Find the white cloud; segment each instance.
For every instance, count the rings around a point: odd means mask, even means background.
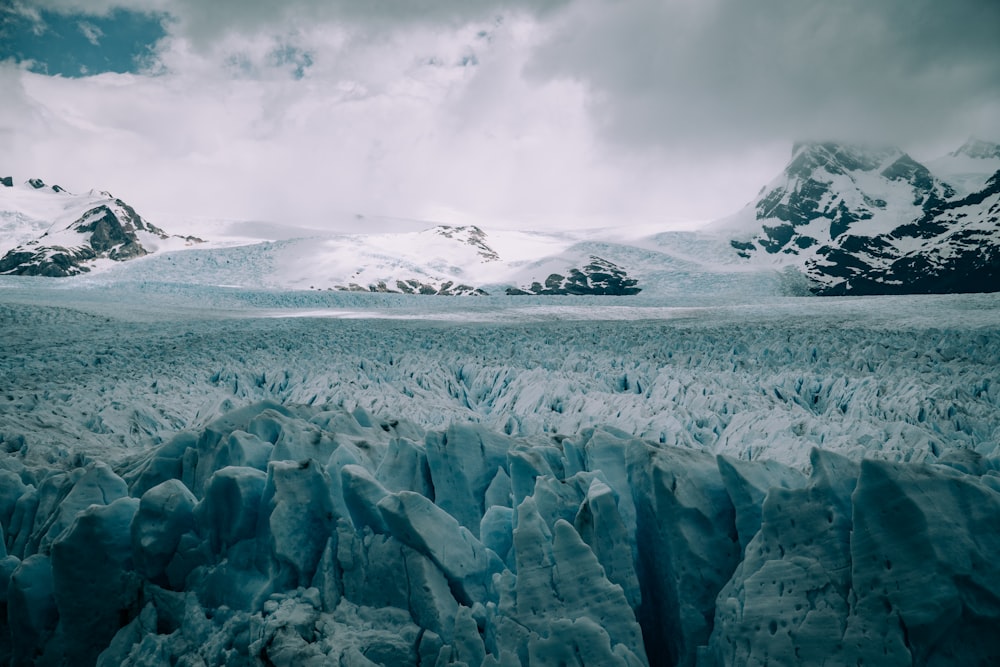
[[[230,34],[201,50],[177,35],[161,43],[161,74],[105,75],[70,80],[20,72],[28,96],[48,119],[44,127],[22,128],[12,154],[18,168],[73,189],[110,188],[144,211],[257,219],[322,226],[356,212],[451,222],[545,227],[590,226],[663,219],[686,213],[670,198],[682,195],[657,163],[607,151],[596,138],[588,116],[586,87],[572,80],[532,81],[521,75],[530,52],[544,31],[531,17],[514,16],[505,20],[466,24],[457,28],[426,25],[372,35],[324,26],[248,36]],[[275,56],[308,53],[308,66],[301,59]]]
[[[200,214],[323,226],[359,213],[524,227],[604,225],[719,217],[740,208],[782,166],[793,139],[892,134],[946,150],[969,134],[994,127],[999,107],[996,49],[983,44],[995,12],[983,10],[981,27],[968,29],[963,47],[920,26],[896,26],[887,12],[827,3],[768,0],[753,6],[733,0],[707,2],[571,0],[546,3],[434,2],[273,2],[129,0],[130,7],[171,13],[155,67],[141,75],[102,75],[79,79],[45,77],[4,66],[0,72],[12,93],[0,113],[0,145],[10,168],[76,189],[109,188],[144,211],[166,216]],[[933,10],[924,1],[892,2],[894,11]],[[44,0],[44,5],[69,12],[80,0]],[[944,8],[944,26],[955,32],[960,12]],[[101,0],[92,11],[107,11],[121,2]]]
[[[95,46],[100,46],[100,38],[104,36],[103,32],[100,28],[89,22],[85,21],[80,21],[77,25],[80,31],[89,42]]]

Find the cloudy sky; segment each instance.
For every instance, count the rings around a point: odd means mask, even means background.
[[[34,175],[72,190],[108,189],[169,230],[171,217],[222,217],[318,227],[366,229],[353,214],[524,228],[565,228],[714,219],[737,210],[782,168],[796,139],[896,142],[920,159],[956,149],[969,135],[1000,140],[1000,3],[995,0],[510,0],[0,0],[0,171],[22,180]]]

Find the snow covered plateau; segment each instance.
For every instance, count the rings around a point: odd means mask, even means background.
[[[989,665],[1000,656],[1000,294],[761,299],[755,302],[657,297],[497,296],[469,299],[344,292],[247,290],[191,284],[0,277],[0,448],[0,662],[13,665]]]

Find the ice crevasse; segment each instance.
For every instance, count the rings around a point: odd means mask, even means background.
[[[202,429],[185,431],[115,467],[96,461],[71,470],[28,467],[11,457],[0,462],[0,657],[10,665],[685,665],[986,665],[1000,662],[1000,458],[958,449],[930,464],[853,459],[814,448],[806,472],[769,461],[743,461],[705,451],[647,441],[611,428],[588,428],[573,436],[511,436],[469,423],[428,431],[403,421],[380,420],[363,411],[262,402],[227,413]]]

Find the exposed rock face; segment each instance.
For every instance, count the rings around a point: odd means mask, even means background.
[[[415,279],[395,280],[394,289],[384,281],[380,281],[374,284],[363,286],[356,283],[351,283],[345,286],[339,285],[335,288],[340,291],[387,293],[450,296],[483,296],[489,294],[482,289],[463,284],[457,284],[452,281],[432,282]]]
[[[960,149],[930,164],[934,170],[894,148],[869,148],[827,143],[797,145],[786,170],[767,187],[752,205],[756,231],[730,243],[741,258],[796,267],[813,281],[812,292],[824,295],[976,292],[1000,290],[1000,187],[1000,145],[972,139]]]
[[[54,277],[66,277],[90,271],[92,261],[100,259],[109,259],[113,261],[125,261],[146,255],[149,251],[143,244],[142,235],[149,239],[165,239],[169,236],[162,230],[144,220],[131,206],[107,193],[101,193],[98,204],[88,209],[68,225],[55,224],[38,238],[11,249],[0,260],[0,273],[6,274]],[[58,186],[52,186],[50,196],[74,197]],[[31,179],[27,183],[38,191],[46,186],[40,179]],[[188,242],[201,242],[195,237],[186,237]]]
[[[807,263],[805,272],[819,284],[814,291],[822,295],[987,292],[1000,291],[1000,170],[988,181],[985,189],[958,200],[938,204],[915,222],[900,226],[890,233],[871,237],[851,236],[841,239],[839,244],[820,248],[815,259]]]
[[[433,232],[444,237],[462,242],[477,249],[479,256],[485,261],[494,261],[499,260],[499,255],[493,248],[488,245],[486,234],[478,227],[473,225],[456,227],[443,225],[434,228]]]
[[[634,295],[640,292],[641,288],[637,287],[638,281],[629,277],[624,269],[609,261],[596,256],[591,256],[591,262],[581,268],[570,268],[566,276],[554,273],[549,275],[544,284],[535,282],[528,286],[517,288],[507,288],[507,295]]]
[[[49,236],[48,232],[36,241],[11,250],[0,261],[0,273],[57,277],[69,276],[89,271],[86,262],[103,257],[117,261],[123,261],[148,254],[135,234],[137,230],[152,232],[162,237],[166,236],[161,230],[145,223],[132,208],[120,200],[115,200],[112,206],[102,205],[92,209],[65,230],[55,236],[66,244],[49,245],[46,241]],[[79,236],[74,239],[64,232],[72,232]],[[64,241],[75,241],[80,245],[70,245]]]

